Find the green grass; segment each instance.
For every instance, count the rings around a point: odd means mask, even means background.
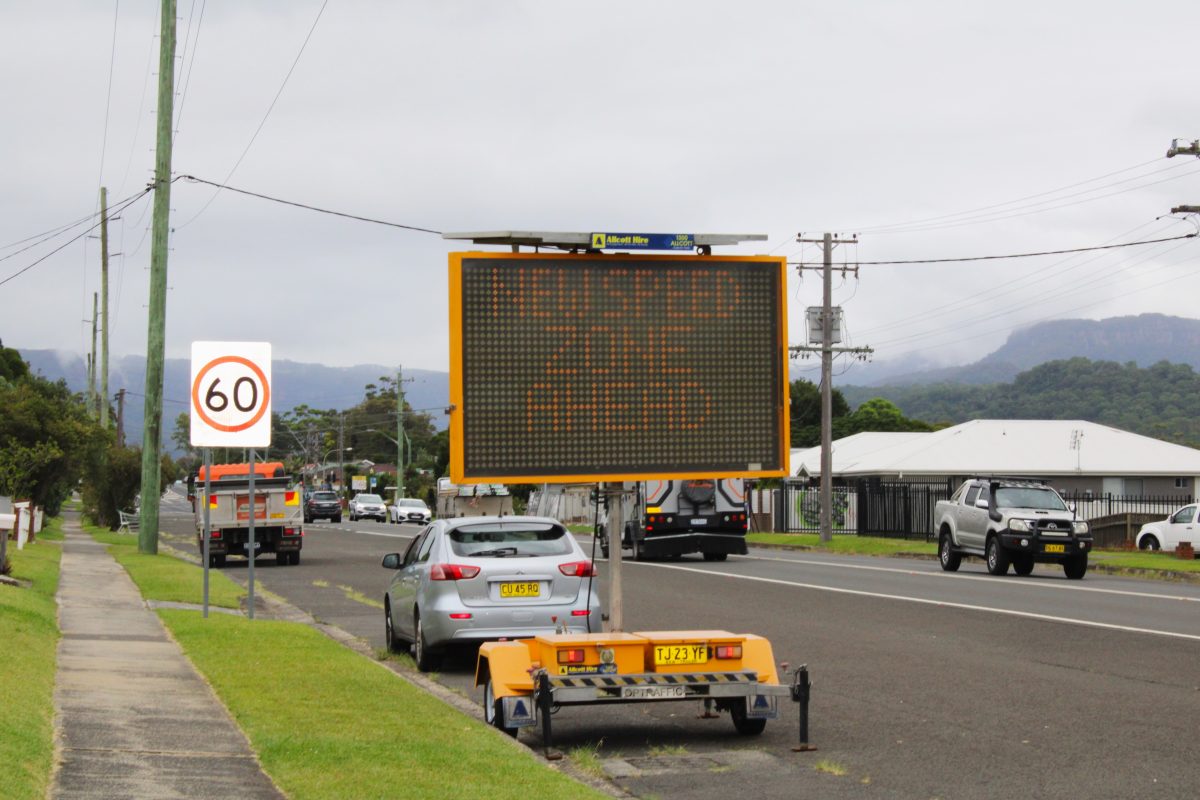
[[[35,541],[18,552],[15,542],[9,542],[8,554],[13,564],[13,577],[32,583],[29,589],[0,585],[0,760],[4,773],[5,798],[45,798],[53,760],[53,693],[56,671],[56,651],[59,634],[55,599],[59,578],[61,523],[56,518]]]
[[[1174,557],[1174,553],[1106,550],[1093,553],[1091,557],[1092,563],[1121,569],[1177,572],[1200,573],[1200,560],[1185,560]]]
[[[517,749],[480,720],[466,717],[380,667],[303,625],[220,616],[203,620],[197,612],[165,610],[158,612],[249,737],[265,769],[291,799],[398,797],[438,800],[450,796],[521,800],[531,797],[596,798],[605,796],[544,766],[530,753]],[[247,680],[247,675],[276,675],[287,680]]]
[[[758,544],[779,545],[842,554],[881,555],[912,554],[935,555],[937,551],[936,542],[926,542],[922,539],[909,540],[851,535],[835,535],[830,543],[822,544],[819,540],[819,534],[813,533],[788,534],[784,533],[751,533],[746,536],[749,544]]]
[[[200,605],[203,601],[203,571],[197,566],[165,553],[156,555],[142,554],[137,551],[138,540],[136,536],[116,533],[84,523],[83,529],[98,541],[108,545],[108,550],[130,575],[145,598],[150,600],[185,603]],[[210,570],[210,605],[225,608],[238,608],[245,590],[217,570]]]

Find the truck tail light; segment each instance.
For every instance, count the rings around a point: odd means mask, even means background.
[[[578,664],[584,662],[585,652],[583,649],[567,649],[557,651],[557,659],[559,664]]]
[[[719,645],[714,648],[715,659],[740,659],[742,656],[742,645]]]
[[[303,536],[302,529],[300,529],[289,527],[285,527],[283,532],[284,536]]]
[[[215,539],[221,539],[221,531],[217,529],[211,529],[210,532],[210,538]]]
[[[596,572],[594,566],[591,561],[586,561],[570,562],[559,565],[560,572],[565,575],[581,578],[595,576]]]
[[[465,579],[470,579],[476,577],[480,571],[480,567],[476,566],[451,564],[442,564],[433,564],[430,568],[430,580],[440,581],[447,580],[455,581]]]

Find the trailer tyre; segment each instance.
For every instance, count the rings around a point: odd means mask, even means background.
[[[747,700],[742,699],[734,701],[730,707],[731,718],[735,728],[740,735],[751,736],[763,734],[766,724],[766,718],[749,718],[746,713],[746,706]]]
[[[503,714],[503,704],[495,695],[493,682],[489,676],[485,689],[483,701],[485,720],[488,724],[502,731],[515,739],[518,733],[518,728],[506,726]]]

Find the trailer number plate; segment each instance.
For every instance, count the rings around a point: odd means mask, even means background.
[[[685,697],[685,686],[626,686],[621,688],[621,699],[672,699]]]
[[[502,582],[500,585],[500,598],[513,598],[536,597],[540,596],[540,582]]]
[[[655,665],[700,664],[707,663],[708,657],[706,644],[654,646]]]

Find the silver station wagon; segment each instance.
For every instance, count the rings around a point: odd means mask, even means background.
[[[438,668],[441,654],[450,645],[555,633],[556,629],[572,633],[601,632],[601,605],[594,587],[595,567],[566,528],[556,520],[543,517],[504,516],[447,518],[434,521],[410,542],[406,552],[385,555],[382,565],[395,572],[384,598],[387,645],[392,652],[413,652],[419,670],[428,671]]]

